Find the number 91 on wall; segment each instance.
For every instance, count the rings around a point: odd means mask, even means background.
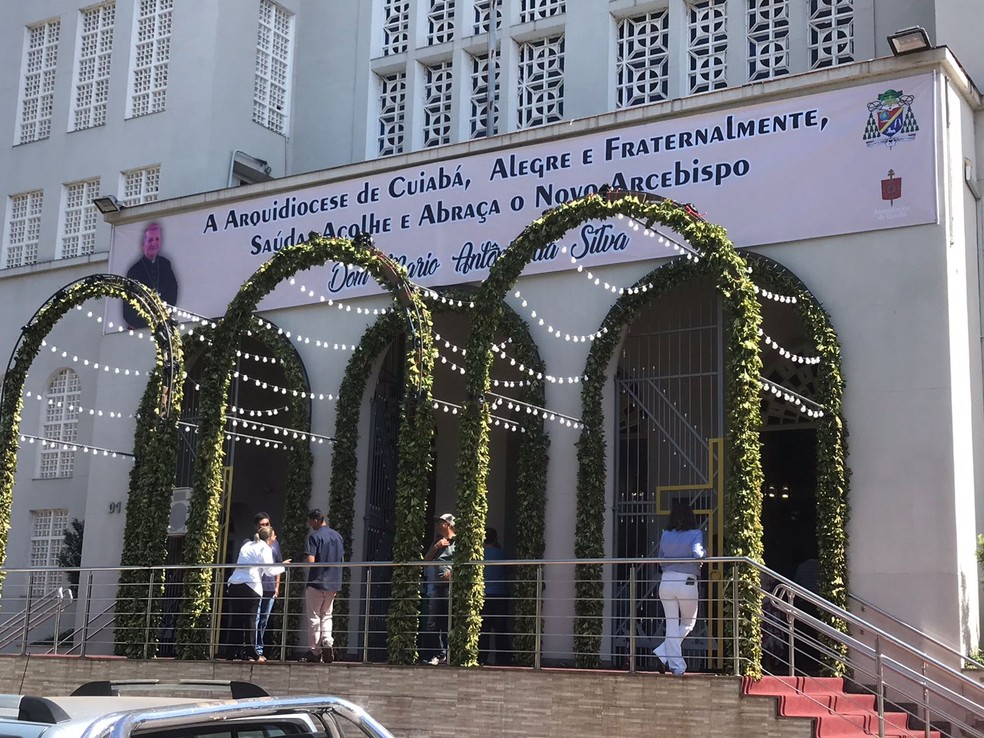
[[[122,512],[123,506],[122,501],[113,501],[108,504],[108,514],[118,514]]]

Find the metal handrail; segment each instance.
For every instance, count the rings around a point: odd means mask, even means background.
[[[40,625],[55,617],[57,631],[60,614],[65,608],[64,600],[66,588],[59,587],[44,594],[40,600],[34,600],[28,599],[28,607],[23,611],[12,616],[0,626],[0,649],[8,647],[20,638],[22,642],[22,652],[26,647],[29,633]],[[68,588],[68,597],[70,601],[74,598]],[[38,608],[33,607],[36,602],[42,603]],[[54,637],[57,641],[57,632]]]
[[[873,611],[893,624],[922,640],[928,641],[936,647],[950,655],[975,665],[978,669],[984,669],[984,662],[978,660],[953,648],[939,639],[909,624],[883,609],[856,595],[848,593],[848,598],[865,608]]]

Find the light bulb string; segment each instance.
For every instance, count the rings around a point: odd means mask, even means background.
[[[43,437],[25,433],[18,433],[21,441],[27,440],[31,444],[39,442],[42,447],[49,447],[56,448],[61,447],[61,450],[77,450],[81,449],[84,453],[91,453],[95,456],[101,455],[105,457],[118,458],[116,457],[135,458],[133,453],[110,449],[69,441],[52,439],[48,439]]]

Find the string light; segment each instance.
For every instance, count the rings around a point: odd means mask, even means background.
[[[590,342],[604,335],[608,332],[607,328],[603,328],[599,331],[586,335],[572,335],[559,329],[555,329],[552,325],[546,324],[546,328],[548,333],[556,338],[563,338],[567,341],[576,343],[581,342]],[[538,318],[537,311],[528,307],[528,301],[522,297],[521,291],[517,289],[513,292],[514,297],[520,300],[520,306],[525,310],[532,320],[536,321],[539,326],[545,326],[545,320],[541,317]]]
[[[762,389],[783,400],[788,403],[793,405],[802,413],[811,418],[819,418],[824,417],[825,413],[824,408],[816,402],[761,376],[759,379]]]
[[[323,294],[317,293],[303,285],[296,285],[296,277],[290,277],[287,282],[292,286],[298,286],[300,292],[310,298],[314,298],[317,294],[319,298],[319,302],[336,307],[338,310],[346,312],[353,312],[351,305],[341,301],[337,301],[332,298],[327,297]],[[379,316],[384,315],[392,311],[390,308],[363,308],[356,306],[353,311],[360,315],[370,315]]]
[[[81,450],[85,453],[89,453],[94,456],[100,456],[114,458],[120,458],[120,457],[133,459],[134,455],[131,453],[83,444],[70,441],[51,439],[47,439],[42,437],[24,433],[20,433],[19,436],[22,442],[26,440],[29,444],[39,443],[42,448],[54,448],[62,450]]]
[[[758,332],[763,339],[764,343],[777,351],[782,356],[789,359],[795,363],[800,363],[808,365],[815,365],[820,363],[820,357],[808,357],[796,354],[784,348],[777,342],[769,336],[760,328]]]

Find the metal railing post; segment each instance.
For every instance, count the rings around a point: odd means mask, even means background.
[[[366,572],[365,600],[364,605],[363,640],[363,653],[362,662],[365,664],[369,663],[369,638],[371,601],[372,571],[372,567],[367,567]]]
[[[789,629],[787,638],[789,659],[788,658],[789,670],[789,676],[795,676],[795,614],[792,606],[795,596],[794,592],[787,592],[785,598],[790,606],[788,610],[786,618]]]
[[[875,651],[877,686],[877,694],[878,732],[879,738],[885,738],[885,694],[884,667],[880,640],[880,636],[875,635]]]
[[[80,657],[85,657],[87,648],[89,620],[91,611],[92,591],[92,580],[93,572],[91,571],[87,575],[85,605],[81,636]]]
[[[26,655],[27,649],[29,634],[31,613],[33,602],[33,588],[34,576],[32,573],[28,579],[28,583],[27,598],[25,603],[24,618],[21,644],[20,655]]]
[[[928,663],[923,660],[921,668],[923,679],[922,691],[923,701],[924,736],[926,738],[930,738],[931,734],[930,715],[930,711],[929,702],[930,696],[927,678]]]
[[[447,664],[453,664],[450,645],[451,641],[453,606],[453,582],[449,579],[448,586],[447,618],[445,634],[447,649],[446,647],[445,660]]]
[[[535,608],[534,629],[534,669],[541,669],[541,650],[542,628],[541,622],[542,614],[542,595],[541,597],[543,582],[543,564],[538,564],[536,574]]]
[[[58,651],[60,628],[60,623],[64,600],[64,590],[60,586],[57,591],[57,597],[58,601],[55,609],[54,622],[54,631],[52,639],[52,653],[57,655]]]
[[[637,606],[636,598],[637,574],[637,570],[635,566],[630,567],[630,593],[629,604],[630,608],[629,627],[629,673],[635,673],[636,669],[636,628]]]
[[[147,594],[145,626],[144,651],[143,659],[148,659],[150,632],[152,616],[152,612],[151,608],[153,596],[153,589],[156,570],[151,570]]]
[[[732,623],[734,644],[733,655],[733,672],[734,676],[741,676],[741,670],[740,665],[739,608],[740,599],[738,589],[738,565],[737,563],[732,566],[732,594],[733,598],[732,615]]]
[[[291,569],[285,566],[285,572],[283,576],[283,586],[282,590],[283,594],[282,601],[283,599],[281,622],[280,645],[280,659],[282,663],[286,661],[287,637],[289,614],[289,605],[290,581]]]

